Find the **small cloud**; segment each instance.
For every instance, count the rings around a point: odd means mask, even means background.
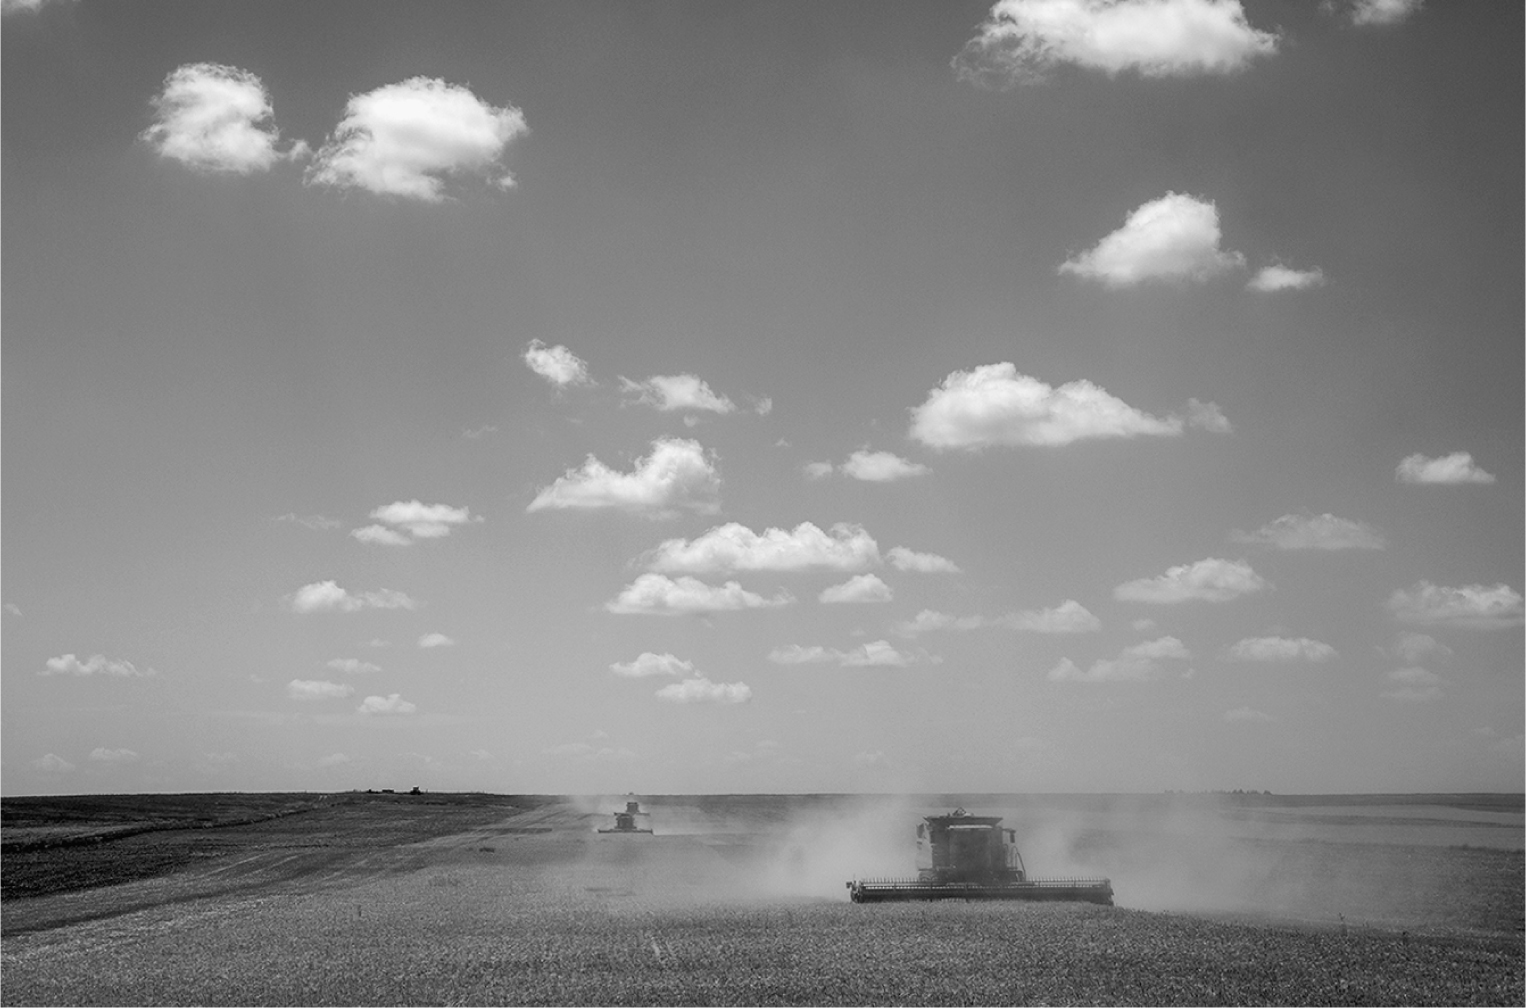
[[[1496,481],[1496,477],[1477,466],[1468,452],[1456,452],[1443,457],[1429,458],[1419,453],[1406,456],[1396,468],[1397,482],[1415,484],[1491,484]]]
[[[879,640],[861,645],[857,648],[845,651],[817,646],[790,645],[774,649],[767,658],[771,661],[780,664],[807,664],[811,663],[836,664],[845,667],[902,667],[918,661],[917,656],[899,651],[887,641]]]
[[[654,694],[661,700],[676,703],[705,703],[734,704],[746,702],[753,695],[750,687],[745,682],[725,683],[716,683],[702,677],[696,677],[662,687]]]
[[[366,643],[369,647],[382,648],[390,646],[390,642],[381,638],[373,638]]]
[[[880,578],[870,573],[855,576],[843,583],[826,588],[819,594],[819,601],[826,604],[847,603],[867,603],[888,602],[892,600],[892,590]]]
[[[16,605],[6,601],[3,605],[4,612],[9,615],[18,616],[22,616],[22,610]]]
[[[1390,671],[1385,678],[1395,686],[1391,689],[1384,691],[1381,695],[1387,698],[1408,702],[1421,702],[1439,698],[1443,692],[1442,687],[1447,680],[1421,667],[1406,667]]]
[[[79,676],[99,675],[122,678],[151,677],[157,675],[156,671],[150,668],[140,670],[130,661],[109,659],[99,653],[81,661],[72,652],[47,660],[45,669],[39,675],[68,674]]]
[[[832,462],[808,462],[801,468],[808,479],[817,480],[830,476],[835,468]]]
[[[51,752],[31,761],[33,766],[44,773],[57,774],[67,773],[75,770],[75,765]]]
[[[1165,677],[1172,670],[1164,662],[1190,660],[1191,654],[1178,638],[1168,636],[1124,648],[1116,658],[1097,660],[1084,672],[1068,658],[1063,659],[1047,673],[1049,680],[1093,683],[1106,682],[1140,682],[1155,681]],[[1190,669],[1182,675],[1190,676]]]
[[[593,384],[587,363],[570,351],[566,346],[560,345],[548,347],[539,339],[530,341],[523,355],[524,362],[531,370],[559,388],[571,386],[584,386]]]
[[[1150,280],[1178,282],[1205,280],[1245,265],[1242,253],[1221,251],[1218,210],[1212,201],[1173,192],[1142,205],[1131,213],[1122,227],[1103,238],[1096,247],[1061,264],[1060,272],[1097,280],[1110,287],[1134,286]]]
[[[963,617],[956,617],[952,615],[924,609],[912,619],[895,624],[891,629],[899,635],[911,637],[935,630],[949,630],[966,631],[989,625],[984,617],[978,615]]]
[[[960,573],[961,569],[953,562],[937,554],[916,552],[904,547],[898,546],[890,549],[887,554],[887,558],[893,567],[902,571],[924,573]]]
[[[670,676],[674,677],[693,676],[694,666],[692,662],[679,659],[670,653],[658,654],[650,652],[645,652],[629,663],[613,663],[609,666],[611,673],[628,678],[641,678],[657,676]]]
[[[762,416],[767,416],[772,412],[773,406],[773,402],[771,398],[767,397],[763,397],[755,400],[753,408],[757,415]]]
[[[1242,706],[1225,712],[1224,720],[1230,722],[1247,722],[1270,723],[1276,720],[1273,716],[1261,711],[1246,706]]]
[[[489,179],[498,188],[510,188],[514,182],[501,163],[509,142],[528,131],[522,111],[511,106],[495,107],[479,99],[467,88],[420,76],[349,97],[344,116],[328,142],[318,152],[306,178],[308,184],[367,191],[379,195],[433,202],[444,200],[444,179],[471,175]]]
[[[490,751],[480,748],[471,751],[469,754],[480,761],[485,761],[493,759],[493,755]]]
[[[414,542],[407,535],[384,526],[374,524],[352,530],[350,534],[360,542],[370,545],[407,546]]]
[[[851,757],[851,761],[855,767],[863,769],[879,769],[888,767],[890,760],[883,751],[876,750],[857,753]]]
[[[1243,561],[1229,561],[1217,558],[1208,558],[1189,565],[1171,567],[1161,576],[1130,581],[1115,588],[1114,595],[1118,600],[1165,604],[1174,604],[1189,601],[1223,602],[1266,589],[1270,585]]]
[[[1386,548],[1386,541],[1378,530],[1363,522],[1340,518],[1328,513],[1316,516],[1305,513],[1284,515],[1253,532],[1247,533],[1236,530],[1229,536],[1233,541],[1267,546],[1282,550],[1326,550],[1363,549],[1380,550]]]
[[[114,764],[134,762],[139,759],[139,754],[132,750],[124,748],[113,749],[101,747],[97,747],[90,752],[89,759],[93,761]]]
[[[490,425],[486,425],[472,429],[463,429],[462,433],[462,437],[472,440],[477,440],[491,433],[495,433],[500,429],[496,426]]]
[[[1100,630],[1100,620],[1082,605],[1074,600],[1065,600],[1057,606],[1038,610],[1027,610],[1015,613],[1003,619],[1002,623],[1016,630],[1056,634],[1070,634],[1094,632]]]
[[[435,632],[422,635],[417,642],[419,648],[437,648],[454,646],[456,641],[445,634]]]
[[[321,612],[352,612],[367,608],[388,609],[415,609],[417,603],[404,593],[387,588],[353,595],[330,580],[305,585],[291,595],[284,597],[283,601],[290,610],[298,614],[311,614]]]
[[[1023,84],[1042,83],[1057,66],[1070,65],[1114,76],[1127,71],[1149,78],[1228,74],[1242,70],[1253,60],[1276,52],[1278,34],[1251,28],[1238,0],[997,0],[976,35],[952,61],[957,78],[979,87],[1004,90]]]
[[[353,686],[321,680],[304,680],[294,679],[288,683],[286,688],[288,697],[294,700],[316,700],[342,698],[352,695],[355,691]]]
[[[623,762],[634,758],[636,754],[627,748],[597,747],[585,742],[573,742],[542,749],[542,754],[556,758],[574,760],[582,762]]]
[[[277,149],[279,131],[269,124],[273,114],[268,92],[259,77],[244,70],[212,62],[181,65],[166,78],[162,91],[153,99],[157,120],[141,135],[160,155],[200,171],[246,174],[267,170],[281,160],[302,158],[309,152],[300,141],[283,152]]]
[[[399,694],[394,693],[384,697],[375,695],[367,696],[357,710],[360,714],[375,715],[411,715],[417,711],[416,705],[401,698]]]
[[[354,658],[334,658],[325,663],[328,668],[347,674],[366,674],[378,672],[382,670],[380,666]]]
[[[694,540],[672,539],[663,542],[645,557],[650,569],[656,571],[698,573],[729,571],[798,571],[816,568],[844,571],[859,570],[878,563],[880,558],[876,542],[862,526],[846,523],[833,524],[829,534],[810,522],[803,522],[791,530],[767,528],[761,535],[738,523],[731,523],[713,528]]]
[[[727,396],[714,394],[706,382],[694,375],[681,374],[670,376],[654,376],[643,382],[637,382],[621,377],[623,391],[637,394],[637,402],[665,412],[694,411],[728,414],[737,410],[735,405]]]
[[[353,762],[350,756],[343,753],[335,753],[321,758],[316,761],[317,766],[325,768],[346,765]]]
[[[1131,621],[1130,627],[1137,632],[1148,632],[1156,629],[1156,621],[1148,618],[1139,618]]]
[[[698,441],[660,438],[652,442],[652,452],[638,461],[629,475],[615,471],[590,454],[581,469],[571,469],[539,492],[526,511],[615,509],[653,519],[674,518],[682,509],[706,515],[718,511],[719,475]]]
[[[455,527],[483,520],[471,515],[469,508],[457,508],[442,504],[427,505],[417,500],[396,502],[376,508],[369,515],[381,523],[354,530],[351,535],[364,543],[388,545],[410,545],[414,540],[442,538],[448,535]]]
[[[681,576],[675,580],[656,573],[641,574],[615,599],[606,604],[606,609],[613,613],[666,615],[699,614],[780,606],[793,602],[793,597],[782,591],[772,599],[744,590],[737,581],[730,581],[719,587],[710,585],[688,576]]]
[[[1279,265],[1270,265],[1260,269],[1247,284],[1247,288],[1259,292],[1274,292],[1288,290],[1301,290],[1324,286],[1326,279],[1322,271],[1317,267],[1307,270],[1299,270]]]
[[[274,520],[282,522],[294,523],[315,531],[334,529],[342,526],[343,522],[337,519],[329,518],[321,514],[301,515],[291,512],[277,516]]]
[[[873,452],[859,450],[852,453],[841,467],[844,474],[861,481],[886,482],[923,475],[931,471],[928,466],[912,462],[885,451]]]
[[[1414,665],[1432,659],[1444,662],[1453,658],[1453,650],[1429,635],[1410,632],[1406,632],[1398,635],[1390,651],[1393,656],[1409,665]]]
[[[1307,638],[1260,637],[1242,639],[1228,649],[1228,656],[1234,660],[1266,662],[1292,662],[1303,661],[1315,663],[1327,662],[1337,656],[1336,650],[1328,644]]]
[[[1186,424],[1195,428],[1218,434],[1233,434],[1233,427],[1217,405],[1211,402],[1202,402],[1194,398],[1188,398]]]
[[[1349,16],[1352,24],[1365,27],[1378,27],[1394,25],[1406,20],[1422,7],[1423,0],[1354,0],[1350,5]]]
[[[66,0],[3,0],[0,4],[0,14],[11,14],[21,12],[32,13],[38,11],[45,6],[66,2]]]
[[[1521,595],[1503,583],[1491,587],[1480,584],[1453,587],[1439,586],[1423,580],[1410,589],[1395,590],[1388,602],[1389,611],[1401,622],[1472,629],[1494,629],[1518,626],[1522,623],[1523,600]]]

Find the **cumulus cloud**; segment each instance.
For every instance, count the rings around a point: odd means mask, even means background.
[[[1247,284],[1248,289],[1260,292],[1274,292],[1288,290],[1301,290],[1323,286],[1327,280],[1321,269],[1317,267],[1307,270],[1298,270],[1278,264],[1262,267]]]
[[[404,533],[379,525],[374,524],[352,530],[351,535],[359,541],[371,545],[405,546],[410,545],[413,541]]]
[[[905,666],[918,661],[917,656],[898,650],[886,640],[877,640],[846,651],[818,646],[789,645],[774,649],[768,656],[770,661],[780,664],[801,664],[816,663],[835,664],[845,667]]]
[[[658,439],[652,443],[652,452],[645,458],[637,461],[631,474],[616,472],[590,454],[581,469],[571,469],[537,494],[526,511],[614,509],[655,519],[672,517],[682,509],[708,515],[717,511],[720,477],[698,441],[677,439]]]
[[[693,663],[678,658],[670,653],[658,654],[651,652],[644,652],[632,661],[624,663],[612,663],[609,667],[614,674],[629,678],[642,678],[656,676],[670,676],[674,677],[693,676],[695,670]]]
[[[75,770],[75,765],[51,752],[31,761],[35,768],[46,773],[66,773]]]
[[[886,482],[927,474],[930,470],[927,466],[904,459],[886,451],[872,452],[863,449],[853,452],[841,466],[843,473],[855,479],[873,482]]]
[[[901,546],[891,547],[887,554],[887,559],[897,570],[922,573],[960,573],[961,569],[953,562],[937,554],[916,552]]]
[[[1230,722],[1254,722],[1269,723],[1275,721],[1274,717],[1262,711],[1246,706],[1242,706],[1225,712],[1224,720]]]
[[[1445,679],[1421,667],[1404,667],[1389,672],[1386,677],[1394,687],[1383,692],[1382,696],[1395,700],[1415,702],[1436,699],[1441,695]]]
[[[1476,465],[1469,452],[1457,452],[1443,457],[1429,458],[1418,452],[1403,459],[1396,469],[1396,477],[1399,482],[1415,484],[1493,484],[1497,478]]]
[[[278,161],[303,157],[309,152],[301,141],[284,151],[278,150],[279,132],[271,124],[273,112],[268,92],[259,77],[245,70],[213,63],[197,63],[180,66],[166,78],[163,89],[153,102],[158,117],[142,136],[161,156],[203,171],[245,174],[267,170]]]
[[[769,527],[759,534],[738,523],[730,523],[713,528],[691,541],[675,538],[663,542],[645,557],[652,571],[699,573],[729,571],[798,571],[816,568],[845,571],[858,570],[879,563],[878,544],[862,526],[848,523],[835,523],[828,534],[810,522],[802,522],[792,530]]]
[[[417,711],[416,705],[401,698],[399,694],[394,693],[385,697],[374,695],[366,697],[356,710],[361,714],[390,715],[410,715]]]
[[[826,604],[847,603],[866,603],[889,602],[893,597],[890,587],[874,574],[868,573],[855,576],[844,582],[824,589],[819,596],[819,601]]]
[[[346,674],[367,674],[381,671],[381,667],[377,665],[354,658],[336,658],[330,660],[326,663],[327,667]]]
[[[1415,665],[1432,658],[1442,661],[1450,660],[1453,655],[1452,649],[1426,634],[1406,632],[1398,635],[1390,651],[1392,655],[1408,665]]]
[[[1478,584],[1455,587],[1438,586],[1422,579],[1410,589],[1395,590],[1388,602],[1388,608],[1398,621],[1418,624],[1473,629],[1493,629],[1517,626],[1522,623],[1523,596],[1503,583],[1492,586]]]
[[[88,758],[93,761],[115,764],[134,762],[140,758],[138,753],[130,749],[124,748],[113,749],[102,747],[97,747],[91,751]]]
[[[1422,6],[1423,0],[1354,0],[1349,9],[1349,16],[1352,23],[1358,26],[1385,26],[1397,24],[1407,19]]]
[[[445,178],[465,176],[487,177],[500,188],[512,187],[513,180],[500,163],[510,141],[528,130],[522,111],[511,106],[495,107],[480,100],[467,88],[420,76],[350,97],[343,118],[308,170],[307,183],[365,190],[380,195],[434,202],[444,199],[443,185]]]
[[[1173,669],[1166,662],[1190,660],[1191,654],[1178,638],[1167,636],[1124,648],[1116,658],[1097,660],[1084,672],[1068,658],[1064,658],[1047,673],[1051,681],[1089,682],[1142,682],[1160,680]]]
[[[1269,662],[1291,662],[1302,661],[1321,663],[1331,660],[1337,653],[1334,648],[1325,643],[1307,638],[1287,638],[1270,636],[1243,639],[1228,648],[1228,656],[1234,660]]]
[[[712,586],[687,575],[672,579],[662,574],[648,573],[639,576],[605,607],[613,613],[667,615],[698,614],[778,606],[793,602],[793,597],[782,591],[772,599],[744,590],[737,581],[729,581],[721,586]]]
[[[1133,286],[1149,280],[1176,281],[1202,281],[1244,265],[1242,253],[1221,251],[1218,211],[1214,202],[1173,192],[1134,209],[1122,227],[1106,236],[1093,248],[1061,264],[1060,272],[1100,281],[1110,287]]]
[[[1074,600],[1065,600],[1056,607],[1021,611],[1004,618],[1001,622],[1015,630],[1056,634],[1069,634],[1095,632],[1101,628],[1100,620],[1082,605]]]
[[[1182,434],[1184,423],[1179,417],[1157,418],[1130,406],[1084,378],[1054,388],[1036,378],[1018,373],[1013,363],[1003,362],[950,373],[938,388],[931,390],[925,402],[914,409],[909,437],[933,448],[975,450],[995,446],[1059,446],[1091,438],[1129,438],[1142,435],[1171,436]]]
[[[750,687],[745,682],[717,683],[703,677],[696,677],[662,687],[654,693],[659,700],[676,703],[703,703],[734,704],[746,702],[753,695]]]
[[[987,625],[985,618],[978,615],[963,617],[956,617],[950,614],[924,609],[917,614],[913,619],[899,622],[892,627],[893,632],[903,636],[915,636],[935,630],[956,630],[961,631],[972,630]]]
[[[1363,522],[1345,519],[1326,513],[1318,516],[1307,514],[1290,514],[1279,517],[1261,528],[1249,533],[1237,530],[1230,534],[1233,541],[1266,546],[1282,550],[1327,550],[1362,549],[1381,550],[1387,546],[1382,534],[1372,526]]]
[[[637,395],[637,402],[665,412],[686,411],[698,411],[725,414],[733,412],[738,408],[728,397],[714,393],[705,381],[689,373],[670,376],[654,376],[640,383],[621,377],[622,389]]]
[[[72,653],[47,659],[45,668],[39,675],[68,674],[79,676],[101,675],[121,678],[150,677],[158,674],[151,668],[139,669],[130,661],[110,659],[100,654],[95,654],[82,661]]]
[[[1169,568],[1164,574],[1154,578],[1144,578],[1124,583],[1115,588],[1114,595],[1118,600],[1166,604],[1194,601],[1222,602],[1263,590],[1270,585],[1245,562],[1208,558],[1191,564]]]
[[[1071,65],[1113,76],[1126,71],[1153,78],[1234,73],[1255,59],[1275,52],[1279,36],[1250,27],[1239,0],[998,0],[979,30],[952,62],[958,78],[980,87],[1006,89],[1025,83],[1041,83],[1056,66]]]
[[[483,519],[471,516],[469,508],[457,508],[442,504],[425,504],[417,500],[396,502],[376,508],[369,515],[381,523],[354,530],[351,535],[363,542],[386,545],[408,545],[418,539],[431,539],[446,537],[455,527]]]
[[[354,687],[349,685],[320,680],[306,680],[294,679],[287,684],[287,696],[295,700],[316,700],[348,697],[354,693]]]
[[[417,643],[418,647],[427,649],[453,646],[456,643],[454,639],[442,633],[434,632],[420,636]]]
[[[418,603],[404,593],[389,588],[352,594],[332,580],[305,584],[294,593],[284,597],[283,601],[290,610],[298,614],[309,614],[321,612],[352,612],[367,608],[386,609],[414,609]]]
[[[528,344],[523,356],[526,365],[533,371],[559,388],[571,386],[594,384],[590,376],[588,365],[563,345],[548,347],[537,338]]]

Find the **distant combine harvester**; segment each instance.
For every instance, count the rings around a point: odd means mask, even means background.
[[[613,833],[630,834],[652,834],[653,830],[649,828],[641,828],[636,825],[636,817],[650,815],[639,810],[639,801],[631,800],[626,803],[625,811],[614,813],[615,824],[612,828],[598,829],[598,833],[609,834]]]

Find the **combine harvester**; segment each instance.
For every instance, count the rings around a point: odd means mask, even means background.
[[[930,816],[917,829],[917,879],[857,879],[846,883],[853,903],[953,899],[1055,901],[1080,901],[1113,906],[1113,891],[1109,879],[1029,879],[1015,841],[1015,831],[1001,828],[1001,817],[971,815],[961,808],[948,815]]]
[[[615,825],[611,828],[597,830],[602,834],[652,834],[653,830],[649,828],[641,828],[636,825],[636,816],[648,816],[649,814],[641,811],[637,801],[627,801],[625,812],[614,812]]]

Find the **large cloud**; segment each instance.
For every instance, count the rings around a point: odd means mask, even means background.
[[[918,660],[917,656],[898,650],[886,640],[869,642],[847,651],[819,646],[788,645],[774,649],[768,656],[769,660],[779,664],[799,664],[818,663],[835,664],[845,667],[873,667],[880,666],[899,667],[911,664]]]
[[[575,385],[587,385],[594,384],[590,376],[587,363],[570,351],[566,346],[560,345],[549,347],[537,339],[528,344],[523,356],[526,365],[533,371],[559,388]]]
[[[1268,662],[1293,662],[1302,661],[1321,663],[1331,660],[1337,654],[1334,648],[1325,643],[1307,638],[1288,638],[1270,636],[1242,639],[1228,649],[1228,656],[1234,660]]]
[[[843,473],[855,479],[873,482],[887,482],[926,474],[930,471],[927,466],[904,459],[889,452],[859,450],[852,453],[841,467]]]
[[[1164,197],[1145,203],[1132,212],[1122,227],[1103,238],[1094,248],[1063,263],[1059,271],[1101,281],[1111,287],[1131,286],[1150,280],[1180,281],[1203,280],[1244,265],[1241,253],[1221,251],[1218,211],[1214,203],[1171,191]]]
[[[736,411],[736,405],[726,396],[714,393],[705,381],[689,373],[670,376],[654,376],[641,383],[621,378],[623,390],[637,394],[638,402],[666,412],[679,411],[704,411],[724,414]]]
[[[713,528],[691,541],[672,539],[663,542],[645,558],[652,571],[696,573],[735,571],[797,571],[818,568],[845,571],[860,570],[880,562],[877,543],[863,527],[848,523],[835,523],[828,534],[810,522],[803,522],[790,531],[772,527],[759,534],[738,523],[730,523]]]
[[[197,63],[180,66],[167,77],[162,92],[153,100],[158,119],[141,135],[162,156],[200,170],[244,174],[267,170],[278,161],[305,156],[307,147],[299,142],[284,152],[278,150],[279,132],[268,124],[273,115],[269,95],[260,79],[248,71],[212,63]]]
[[[1114,589],[1114,596],[1120,600],[1167,604],[1194,601],[1222,602],[1260,591],[1268,586],[1267,582],[1243,561],[1230,561],[1217,558],[1208,558],[1191,564],[1169,568],[1163,575],[1126,582]]]
[[[1005,89],[1022,83],[1041,82],[1056,65],[1068,64],[1113,75],[1130,70],[1148,78],[1232,73],[1245,67],[1252,59],[1275,52],[1278,36],[1251,28],[1239,0],[997,0],[978,33],[953,61],[958,77],[980,86]]]
[[[893,597],[891,589],[878,577],[870,572],[855,576],[840,584],[831,586],[822,591],[819,596],[819,601],[826,604],[847,603],[869,603],[890,602]]]
[[[1403,459],[1396,469],[1396,477],[1399,482],[1418,484],[1493,484],[1497,478],[1476,465],[1469,452],[1457,452],[1443,457],[1429,458],[1418,452]]]
[[[590,454],[581,469],[572,469],[539,492],[526,511],[615,509],[656,519],[671,517],[683,509],[706,515],[717,511],[720,478],[701,445],[694,440],[658,439],[652,443],[652,451],[646,458],[638,460],[631,474],[616,472]]]
[[[1132,407],[1088,380],[1078,380],[1054,388],[1036,378],[1018,373],[1013,363],[1003,362],[950,373],[939,387],[930,391],[925,402],[914,410],[909,437],[934,448],[975,450],[995,446],[1058,446],[1093,438],[1128,438],[1142,435],[1171,436],[1182,433],[1185,423],[1177,417],[1157,418]]]
[[[1270,546],[1282,550],[1302,550],[1385,549],[1386,543],[1380,531],[1365,523],[1342,518],[1326,513],[1318,516],[1306,514],[1290,514],[1279,517],[1256,531],[1248,533],[1237,530],[1231,534],[1231,539],[1237,542]]]
[[[653,614],[664,615],[697,614],[779,606],[794,601],[786,591],[770,599],[745,590],[735,580],[718,587],[710,585],[688,576],[671,579],[661,574],[647,573],[639,576],[605,607],[611,612],[626,614]]]
[[[123,660],[114,660],[100,654],[95,654],[82,661],[71,652],[57,657],[49,658],[46,662],[46,667],[39,675],[68,674],[79,676],[101,675],[120,678],[151,677],[158,674],[151,668],[140,669],[131,662]]]
[[[680,659],[670,653],[657,654],[652,652],[644,652],[632,661],[624,663],[612,663],[608,668],[617,675],[629,678],[640,678],[663,675],[677,677],[694,675],[695,669],[692,662]]]
[[[1523,597],[1504,583],[1490,587],[1480,584],[1451,587],[1439,586],[1423,580],[1410,589],[1395,590],[1388,602],[1388,608],[1398,620],[1414,624],[1477,629],[1496,629],[1521,625],[1523,616]]]
[[[293,700],[313,700],[348,697],[354,693],[354,687],[349,685],[320,680],[306,680],[294,679],[287,684],[287,694]]]
[[[522,112],[511,106],[497,108],[480,100],[466,88],[425,77],[416,77],[349,98],[345,115],[309,170],[308,183],[362,189],[376,194],[435,202],[442,200],[445,177],[468,175],[488,177],[501,188],[514,185],[500,161],[510,141],[528,130]]]
[[[284,597],[283,601],[291,611],[300,614],[308,614],[331,611],[352,612],[367,608],[388,609],[415,609],[417,603],[405,593],[390,589],[383,589],[352,594],[331,580],[304,585],[291,595]]]
[[[1124,648],[1116,658],[1097,660],[1084,672],[1068,658],[1063,659],[1048,672],[1050,681],[1096,682],[1141,682],[1161,679],[1173,669],[1166,661],[1187,661],[1192,655],[1179,639],[1168,636]]]
[[[471,516],[469,508],[457,508],[442,504],[425,504],[417,500],[396,502],[376,508],[369,515],[380,523],[353,530],[351,535],[363,542],[387,545],[407,545],[418,539],[445,538],[455,527],[483,519]]]
[[[654,694],[661,700],[676,703],[708,703],[733,704],[746,702],[752,695],[752,690],[745,682],[717,683],[702,677],[696,677],[662,687]]]

